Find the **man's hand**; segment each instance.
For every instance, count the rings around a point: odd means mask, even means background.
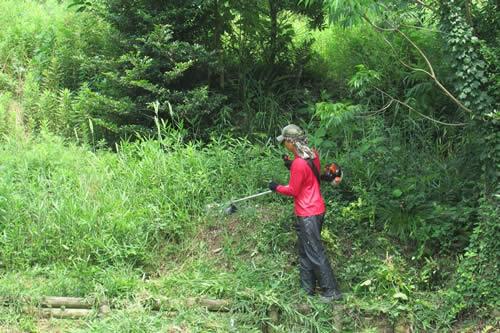
[[[332,180],[332,185],[334,186],[338,186],[342,180],[342,178],[340,177],[335,177],[333,181]]]
[[[284,155],[282,156],[285,167],[289,170],[290,170],[291,166],[293,162],[294,161],[290,159],[288,155]]]
[[[275,183],[277,182],[271,181],[270,180],[268,187],[269,185],[269,189],[274,192],[275,192],[277,187],[280,184]]]

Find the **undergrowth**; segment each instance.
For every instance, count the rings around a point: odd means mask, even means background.
[[[281,320],[274,329],[283,332],[377,331],[385,328],[410,328],[415,331],[447,331],[453,326],[445,301],[452,292],[445,280],[455,263],[451,257],[412,258],[413,252],[372,222],[365,197],[349,198],[346,188],[325,189],[328,211],[323,238],[346,298],[333,309],[301,294],[298,276],[291,200],[273,194],[240,204],[236,215],[224,215],[223,210],[231,200],[263,190],[270,177],[286,183],[287,173],[273,147],[251,144],[243,139],[215,138],[207,145],[182,143],[180,132],[163,129],[156,140],[147,139],[124,143],[116,147],[116,152],[77,146],[47,133],[36,140],[8,140],[1,144],[0,216],[0,295],[20,300],[17,307],[11,307],[0,315],[0,327],[19,327],[27,331],[43,331],[37,318],[23,315],[22,299],[35,303],[44,295],[60,295],[110,299],[115,310],[105,319],[95,317],[69,327],[70,331],[102,332],[109,331],[152,332],[175,329],[196,332],[257,332],[270,323],[269,309],[278,309]],[[229,314],[216,314],[181,303],[186,297],[201,297],[230,299],[232,304]],[[148,308],[148,301],[164,297],[179,303],[174,314],[170,311],[155,312]],[[297,311],[299,304],[309,304],[311,313],[305,315]]]

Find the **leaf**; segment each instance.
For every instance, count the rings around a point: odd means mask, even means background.
[[[326,131],[324,127],[319,127],[316,131],[315,136],[319,138],[324,137],[326,133]]]
[[[393,298],[398,299],[404,300],[406,301],[408,300],[408,296],[405,294],[401,292],[398,292],[393,295]]]
[[[394,198],[398,198],[401,197],[402,193],[403,192],[399,189],[395,189],[392,193],[392,194]]]
[[[360,284],[360,286],[370,286],[372,283],[372,281],[373,280],[369,279]]]
[[[68,9],[73,7],[78,6],[84,5],[84,1],[82,0],[76,0],[74,1],[67,6]]]

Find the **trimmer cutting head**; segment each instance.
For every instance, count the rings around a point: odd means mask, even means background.
[[[237,210],[237,208],[232,202],[225,210],[224,212],[228,215],[235,213]]]

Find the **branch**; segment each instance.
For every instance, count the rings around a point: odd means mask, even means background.
[[[402,27],[410,28],[419,30],[432,32],[447,35],[449,35],[450,34],[446,32],[441,30],[434,29],[422,27],[414,25],[408,24],[401,24]]]
[[[448,123],[437,120],[422,113],[418,111],[407,103],[395,98],[389,94],[382,90],[376,87],[373,87],[382,94],[391,99],[391,103],[396,102],[404,106],[410,110],[416,113],[422,117],[433,122],[443,125],[450,126],[465,126],[468,124],[464,123]]]
[[[401,35],[415,48],[425,61],[430,71],[431,75],[432,78],[436,80],[437,80],[433,67],[429,60],[422,50],[404,33],[399,29],[395,29],[395,31],[399,33]]]
[[[384,111],[390,107],[394,101],[394,99],[391,99],[385,106],[380,109],[373,112],[374,113],[379,113]]]
[[[419,0],[415,0],[416,3],[426,8],[431,10],[432,12],[434,9],[432,7],[424,3],[423,1]]]
[[[471,110],[462,104],[452,93],[447,90],[444,86],[438,79],[436,76],[433,68],[432,65],[427,57],[421,49],[404,33],[400,30],[396,29],[398,33],[404,37],[420,54],[424,59],[428,66],[431,73],[431,77],[442,91],[449,97],[461,108],[466,111],[472,114],[472,110]]]
[[[432,77],[432,74],[427,71],[420,68],[417,68],[413,67],[406,63],[400,58],[396,56],[399,62],[404,66],[413,71],[417,71],[422,72]],[[395,54],[396,54],[396,51],[394,47],[388,39],[384,36],[382,36],[382,37],[387,44],[388,44]]]
[[[472,113],[472,111],[461,103],[439,80],[436,75],[432,65],[428,58],[422,50],[403,32],[397,28],[384,28],[380,27],[375,24],[364,14],[363,17],[367,23],[368,23],[377,30],[383,32],[397,32],[413,46],[424,60],[427,66],[429,71],[424,70],[419,68],[415,68],[405,64],[402,60],[398,58],[399,61],[406,67],[410,68],[411,70],[418,71],[425,73],[432,78],[437,85],[456,105],[462,109],[467,112]],[[391,47],[394,51],[394,47],[390,43],[384,36],[384,40],[391,45]]]
[[[392,99],[387,103],[387,104],[380,109],[374,111],[366,112],[361,115],[365,116],[370,116],[381,113],[388,109],[393,103],[396,100]]]

